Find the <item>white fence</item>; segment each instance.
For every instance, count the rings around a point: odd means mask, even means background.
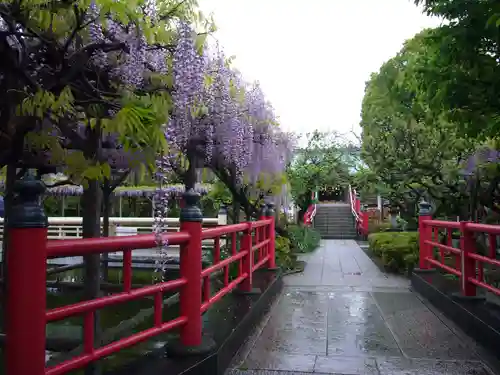
[[[154,224],[154,218],[137,218],[109,217],[109,236],[119,236],[152,233]],[[73,239],[82,237],[82,217],[49,217],[48,238],[52,240]],[[156,260],[161,258],[158,249],[139,249],[133,251],[133,260]],[[227,224],[227,215],[222,213],[216,218],[203,218],[203,227],[212,227]],[[67,265],[80,263],[83,261],[82,257],[73,257],[69,258],[61,258],[48,260],[49,264]],[[167,232],[175,232],[179,231],[179,218],[167,218],[164,220]],[[179,246],[168,246],[166,256],[174,259],[179,257]],[[109,259],[120,263],[123,255],[123,253],[109,253]],[[0,245],[3,238],[3,229],[4,219],[0,217]],[[214,239],[203,240],[202,245],[208,247],[213,246]],[[225,241],[221,238],[220,245],[224,245]]]
[[[48,217],[49,224],[48,233],[48,239],[57,239],[82,238],[82,217]],[[135,234],[143,234],[152,233],[154,222],[154,218],[141,218],[133,217],[131,218],[109,217],[110,231],[110,236],[119,235],[126,232],[130,235]],[[216,218],[203,218],[203,226],[208,227],[227,224],[227,220],[223,214]],[[166,218],[165,225],[168,232],[177,232],[179,229],[179,218]],[[0,238],[3,238],[3,227],[4,219],[0,217]],[[126,228],[129,230],[122,230]],[[101,223],[103,221],[101,217]]]

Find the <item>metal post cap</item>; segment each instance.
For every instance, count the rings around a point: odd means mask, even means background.
[[[267,210],[265,211],[265,215],[266,217],[270,217],[274,216],[275,213],[274,208],[274,204],[273,202],[269,202],[268,204],[267,202]]]
[[[419,204],[419,215],[422,216],[427,216],[431,214],[432,210],[432,205],[424,200],[422,200]]]
[[[40,180],[36,178],[34,174],[30,171],[28,171],[21,180],[17,180],[13,187],[13,193],[17,194],[10,216],[7,219],[7,225],[12,228],[43,228],[48,227],[48,219],[40,202],[40,196],[45,192],[46,188],[45,184]]]
[[[198,205],[200,198],[200,194],[193,189],[188,189],[183,195],[183,197],[185,204],[180,213],[180,222],[203,222],[203,216],[200,208]]]

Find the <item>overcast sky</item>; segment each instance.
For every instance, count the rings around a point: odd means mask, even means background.
[[[382,63],[397,53],[405,40],[427,27],[438,26],[439,20],[427,17],[409,0],[203,0],[199,0],[201,7],[205,13],[213,13],[218,29],[216,35],[227,56],[236,55],[235,65],[249,81],[258,80],[268,98],[273,104],[282,126],[289,131],[304,132],[314,129],[331,130],[348,133],[353,129],[359,133],[360,110],[365,84],[371,72],[377,71]]]

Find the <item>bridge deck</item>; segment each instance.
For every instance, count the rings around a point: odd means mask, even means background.
[[[303,273],[285,277],[286,286],[267,317],[234,360],[234,368],[227,372],[231,375],[283,375],[315,373],[331,374],[404,375],[473,375],[493,374],[488,368],[484,351],[445,318],[431,308],[421,297],[410,290],[408,280],[402,277],[384,274],[378,268],[355,242],[350,240],[325,240],[316,252],[307,256],[307,266]]]

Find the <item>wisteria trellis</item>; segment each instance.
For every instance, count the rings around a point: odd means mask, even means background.
[[[95,48],[88,63],[109,76],[115,85],[124,85],[132,91],[140,91],[146,89],[153,75],[172,75],[174,85],[161,88],[169,91],[172,97],[172,108],[167,109],[169,121],[164,128],[170,150],[157,161],[157,180],[159,187],[154,192],[143,190],[116,190],[116,195],[138,195],[155,194],[155,226],[160,252],[164,252],[166,245],[160,238],[163,232],[168,198],[174,194],[179,194],[179,189],[165,186],[165,175],[179,168],[177,155],[193,155],[202,160],[208,168],[227,168],[234,172],[241,181],[243,176],[254,182],[262,173],[275,174],[283,171],[291,155],[290,139],[277,126],[277,120],[273,108],[266,99],[260,86],[246,82],[238,71],[233,69],[219,46],[213,49],[205,48],[200,54],[195,42],[196,34],[190,25],[180,20],[173,20],[178,32],[174,45],[150,44],[140,25],[135,23],[123,24],[109,12],[101,14],[98,0],[91,0],[89,8],[85,7],[88,36],[95,46],[104,45],[109,47]],[[102,154],[111,153],[106,157],[114,167],[123,166],[138,158],[118,147],[116,135],[111,150],[105,150]],[[162,22],[158,12],[158,5],[155,0],[139,2],[147,22],[153,24]],[[66,187],[51,188],[49,193],[59,195],[75,195],[81,193],[81,187]],[[5,31],[7,26],[0,16],[0,29]],[[109,115],[113,116],[119,108],[108,108]],[[74,52],[75,46],[71,44],[68,52]],[[110,50],[112,44],[121,46]]]

